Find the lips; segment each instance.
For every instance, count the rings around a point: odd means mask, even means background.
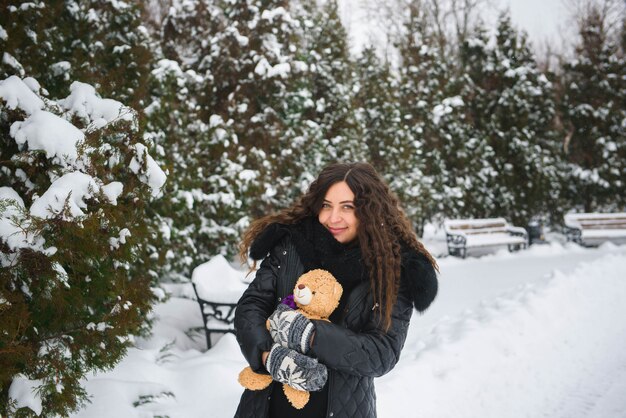
[[[328,230],[332,233],[330,234],[336,235],[340,234],[346,230],[348,228],[338,228],[328,227]]]

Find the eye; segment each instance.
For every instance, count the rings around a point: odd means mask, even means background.
[[[349,210],[354,210],[354,206],[350,205],[344,205],[344,207],[343,205],[344,209]]]
[[[316,291],[312,291],[312,295],[315,295],[316,293]]]
[[[330,208],[330,204],[326,203],[323,203],[322,206],[323,210],[325,208]]]

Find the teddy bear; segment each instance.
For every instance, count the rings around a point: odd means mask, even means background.
[[[329,321],[329,317],[338,305],[343,291],[342,287],[330,272],[320,269],[315,269],[304,274],[299,277],[294,288],[293,297],[297,310],[309,319]],[[248,366],[241,371],[238,378],[239,383],[244,387],[250,390],[261,390],[267,388],[271,383],[273,378],[269,375],[256,373]],[[308,403],[310,396],[309,392],[296,389],[284,383],[282,387],[287,398],[294,408],[301,409]],[[282,300],[284,304],[289,304],[289,297]],[[269,318],[265,326],[269,329]]]

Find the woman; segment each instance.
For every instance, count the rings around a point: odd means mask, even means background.
[[[275,380],[295,371],[290,368],[278,370],[286,357],[294,358],[299,365],[306,364],[296,359],[317,358],[318,365],[297,367],[295,373],[306,378],[305,389],[312,391],[309,403],[301,410],[294,409],[286,400],[280,384],[274,383],[263,391],[244,391],[237,412],[236,417],[375,417],[376,411],[373,378],[389,372],[397,362],[404,344],[413,307],[422,312],[429,306],[437,294],[436,262],[416,237],[397,199],[371,165],[365,163],[331,164],[323,170],[304,196],[291,207],[276,215],[268,215],[254,222],[244,236],[240,249],[241,259],[263,260],[254,280],[238,302],[235,319],[236,336],[244,356],[254,371],[267,374],[269,369]],[[296,279],[305,272],[317,268],[325,269],[332,273],[342,285],[343,291],[339,306],[330,317],[331,322],[311,321],[301,316],[294,319],[295,312],[273,313],[281,300],[292,293]],[[282,323],[287,334],[271,328]],[[272,315],[270,331],[266,329],[266,320]]]

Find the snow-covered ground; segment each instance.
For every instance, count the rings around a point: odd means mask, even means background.
[[[504,251],[466,260],[441,258],[440,294],[426,314],[414,316],[401,360],[392,372],[377,380],[378,414],[381,418],[403,417],[498,418],[506,417],[611,418],[626,417],[626,247],[607,244],[595,249],[584,249],[577,246],[554,243],[511,254]],[[232,417],[242,391],[235,378],[245,364],[234,337],[226,334],[211,350],[205,352],[204,335],[189,330],[202,326],[198,304],[189,298],[193,291],[186,284],[168,287],[173,297],[155,308],[156,322],[152,338],[138,340],[125,359],[112,371],[91,376],[84,382],[93,402],[74,417],[145,417],[164,416],[185,418]]]

